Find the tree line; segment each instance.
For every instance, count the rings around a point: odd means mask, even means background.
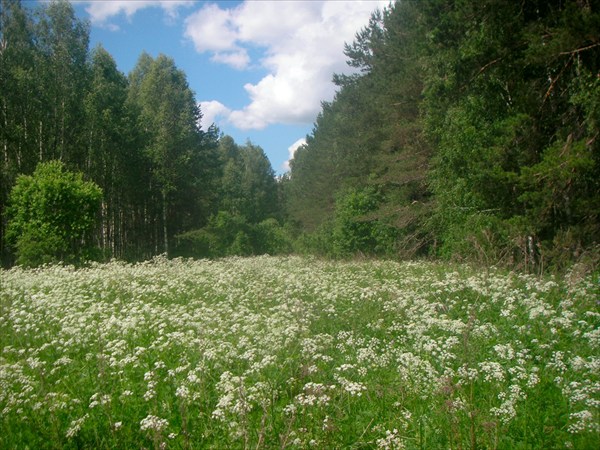
[[[60,221],[57,215],[48,216],[49,230],[39,226],[15,226],[11,232],[8,221],[13,218],[15,224],[28,217],[24,209],[37,208],[32,216],[44,214],[40,204],[56,204],[55,199],[47,199],[53,176],[68,180],[65,170],[84,174],[85,180],[95,183],[102,193],[95,227],[76,237],[88,247],[99,249],[99,258],[143,259],[161,253],[172,255],[190,252],[180,247],[189,241],[176,236],[211,225],[221,209],[221,219],[228,213],[248,229],[268,219],[277,220],[278,188],[270,165],[262,149],[250,143],[239,146],[213,126],[203,126],[201,112],[183,72],[165,54],[154,57],[143,53],[128,77],[119,71],[112,56],[102,47],[89,49],[89,24],[77,18],[70,3],[66,1],[52,2],[33,9],[24,7],[19,0],[0,0],[0,215],[1,249],[2,259],[9,264],[21,255],[23,261],[30,260],[24,256],[47,252],[50,240],[57,249],[64,242],[63,251],[50,252],[51,259],[72,260],[83,256],[72,253],[73,235],[68,239],[59,237],[73,219],[68,213]],[[20,202],[11,209],[10,194],[20,176],[27,177],[36,173],[42,180],[34,183],[30,178],[22,178],[20,192],[13,197]],[[31,189],[41,196],[37,204],[28,193]],[[246,235],[247,247],[255,244]],[[61,198],[77,199],[62,192]],[[59,160],[61,168],[52,164]]]
[[[503,2],[496,0],[438,0],[398,1],[372,14],[369,22],[344,49],[354,74],[333,76],[338,89],[333,101],[324,103],[305,145],[296,151],[289,173],[277,179],[262,149],[249,142],[241,146],[212,126],[204,127],[201,111],[183,73],[168,56],[142,54],[129,75],[120,74],[111,55],[100,47],[89,51],[89,26],[76,18],[69,2],[57,1],[33,10],[23,8],[19,0],[0,0],[0,206],[3,260],[10,263],[19,255],[14,243],[25,227],[6,234],[9,217],[25,217],[8,200],[15,185],[21,184],[14,198],[28,198],[27,189],[49,185],[26,177],[32,174],[59,176],[67,169],[78,172],[101,189],[96,226],[70,240],[88,243],[106,258],[142,259],[157,254],[210,257],[264,253],[307,252],[330,256],[442,257],[537,270],[565,267],[575,261],[599,262],[600,215],[600,2],[589,0]],[[40,226],[22,245],[31,254]],[[81,182],[79,192],[93,192]]]
[[[306,245],[324,254],[347,255],[358,253],[406,256],[430,255],[543,270],[543,264],[558,267],[585,258],[598,260],[600,229],[600,2],[591,0],[506,2],[494,0],[471,1],[422,0],[399,1],[373,14],[369,23],[344,50],[349,64],[358,71],[355,75],[333,77],[339,89],[333,101],[325,103],[305,146],[297,151],[285,184],[288,217],[304,231]]]

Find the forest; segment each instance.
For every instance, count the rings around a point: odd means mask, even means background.
[[[86,259],[142,260],[157,255],[201,257],[260,254],[308,253],[332,257],[441,258],[534,271],[561,270],[578,261],[596,267],[600,257],[600,0],[455,1],[441,0],[399,1],[376,13],[345,49],[352,75],[332,75],[338,91],[332,101],[324,103],[305,145],[297,151],[288,174],[277,178],[262,148],[250,142],[240,144],[203,121],[201,111],[183,73],[169,56],[141,54],[135,68],[127,76],[119,71],[112,56],[101,47],[89,49],[89,24],[77,18],[69,2],[56,1],[31,9],[18,0],[0,0],[0,249],[3,265],[37,265],[52,261],[77,262]]]

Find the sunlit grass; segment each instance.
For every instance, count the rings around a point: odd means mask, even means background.
[[[600,322],[598,277],[589,277],[570,282],[436,264],[371,261],[341,263],[294,257],[261,257],[202,261],[158,259],[134,266],[115,262],[79,270],[55,266],[34,270],[3,270],[0,299],[0,448],[443,448],[597,448],[600,443]]]

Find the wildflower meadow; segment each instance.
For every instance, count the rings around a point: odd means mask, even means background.
[[[158,259],[136,264],[114,262],[82,268],[47,266],[37,269],[14,268],[0,272],[0,449],[14,448],[281,449],[521,449],[600,449],[600,289],[598,276],[543,277],[430,262],[356,261],[325,261],[311,257],[262,257],[213,260]]]

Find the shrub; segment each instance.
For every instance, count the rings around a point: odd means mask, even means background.
[[[254,250],[255,254],[268,254],[272,255],[283,254],[289,254],[292,250],[291,239],[289,231],[287,228],[281,226],[277,220],[272,217],[261,222],[253,227],[254,235]]]
[[[55,161],[38,164],[32,176],[20,175],[10,194],[7,211],[8,219],[6,238],[8,244],[14,249],[18,264],[26,266],[38,266],[42,264],[61,261],[71,263],[77,263],[89,258],[94,252],[90,237],[102,197],[102,190],[93,182],[84,181],[82,174],[67,171],[63,163]]]

